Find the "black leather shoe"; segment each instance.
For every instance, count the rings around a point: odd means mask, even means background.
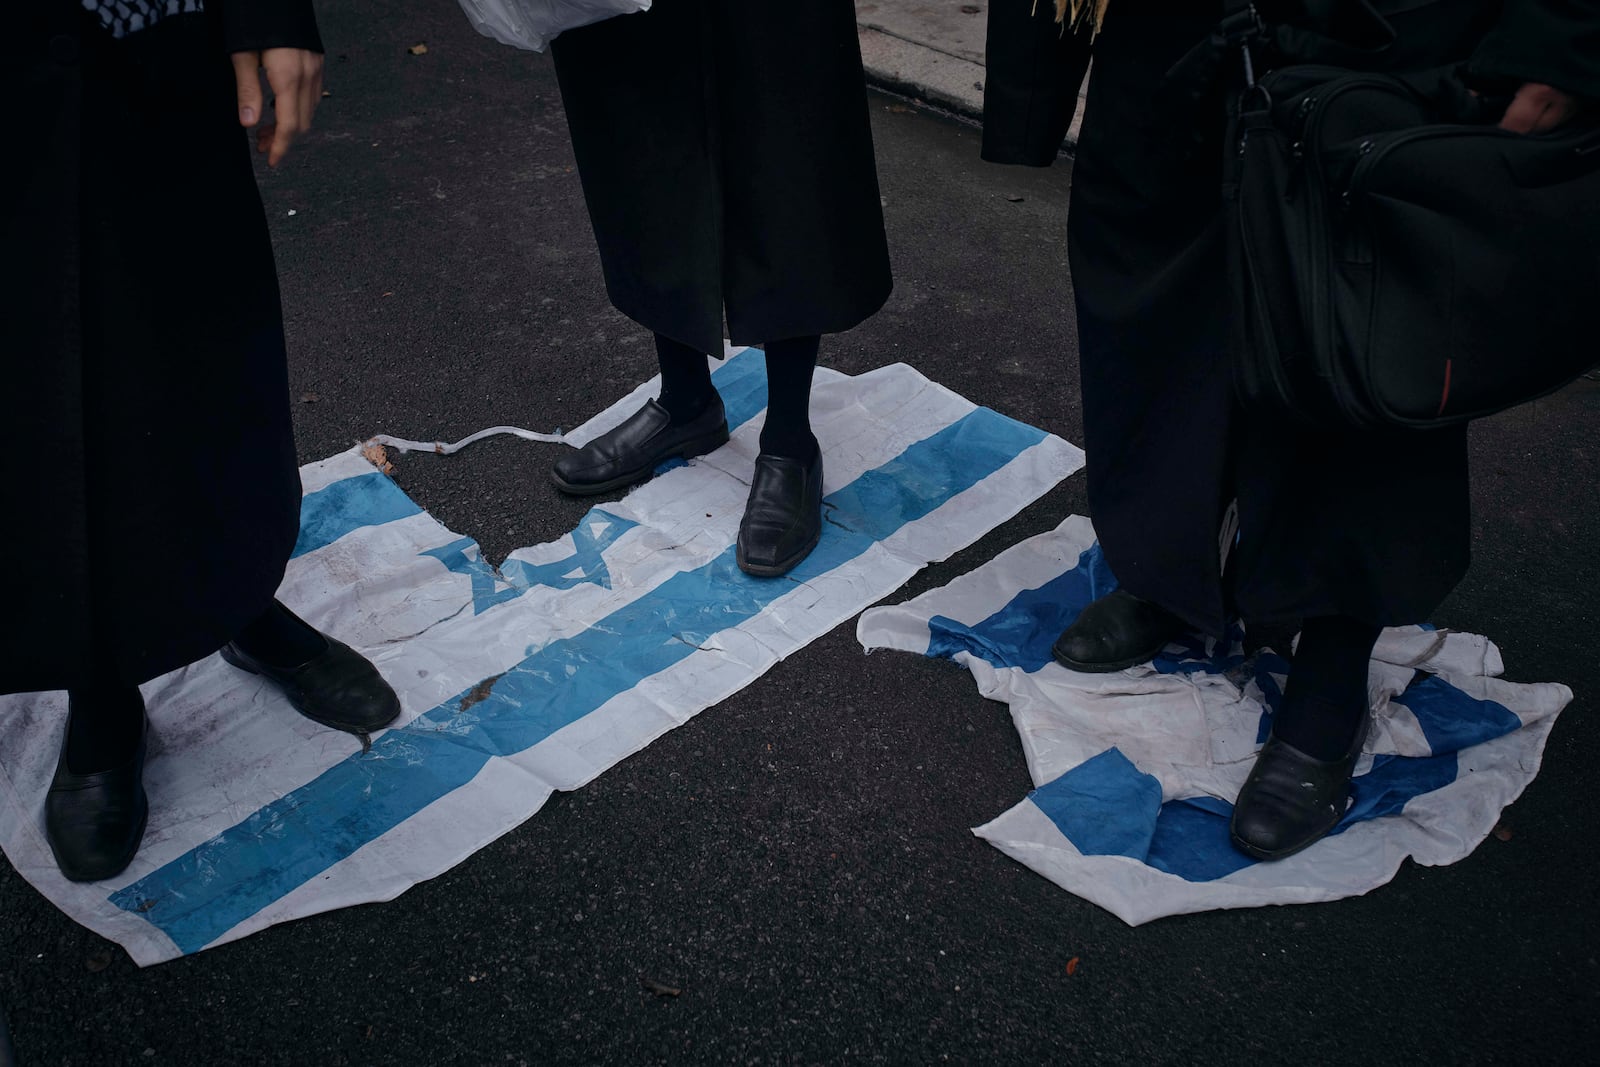
[[[740,570],[757,577],[776,577],[788,572],[808,555],[820,540],[822,523],[823,469],[821,454],[817,449],[809,461],[765,453],[757,456],[748,501],[737,538],[736,558]]]
[[[81,776],[68,770],[64,747],[45,801],[45,836],[64,877],[75,882],[90,882],[111,878],[126,869],[140,846],[147,821],[148,803],[142,780],[148,724],[143,724],[138,744],[128,763],[111,770]]]
[[[557,461],[552,467],[552,479],[557,488],[570,495],[586,496],[599,494],[648,479],[660,463],[674,457],[686,458],[707,453],[727,442],[730,436],[721,396],[716,396],[701,414],[681,425],[672,425],[669,413],[654,398],[620,425]]]
[[[381,728],[396,720],[401,710],[396,694],[371,663],[348,646],[323,634],[326,645],[324,651],[298,666],[286,668],[272,665],[253,657],[235,642],[221,648],[221,656],[234,667],[265,677],[278,686],[299,713],[320,724],[351,733],[367,733]]]
[[[1349,751],[1340,760],[1319,760],[1270,735],[1263,746],[1235,805],[1229,831],[1233,845],[1244,853],[1262,860],[1279,860],[1303,850],[1334,829],[1347,811],[1353,769],[1360,755],[1371,717],[1364,716]]]
[[[1151,660],[1168,642],[1181,634],[1184,627],[1180,619],[1154,603],[1140,598],[1120,588],[1088,604],[1072,624],[1064,630],[1053,645],[1053,657],[1064,666],[1079,672],[1100,673],[1117,671]]]

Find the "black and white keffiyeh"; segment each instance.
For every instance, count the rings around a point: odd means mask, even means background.
[[[167,16],[204,11],[204,0],[82,0],[83,8],[98,16],[102,24],[115,38],[119,39],[154,25]]]

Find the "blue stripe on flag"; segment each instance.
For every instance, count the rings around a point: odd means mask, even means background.
[[[1097,542],[1082,552],[1075,567],[1037,588],[1020,592],[1005,606],[977,624],[968,625],[940,615],[929,619],[930,640],[926,656],[950,658],[964,650],[1000,669],[1016,666],[1029,674],[1052,662],[1051,646],[1064,628],[1071,624],[1086,605],[1116,588],[1116,581],[1104,559]]]
[[[1333,832],[1337,834],[1358,822],[1400,812],[1412,799],[1443,787],[1455,781],[1459,773],[1458,755],[1453,750],[1426,757],[1376,756],[1368,773],[1355,778],[1352,783],[1353,802],[1344,819]]]
[[[767,406],[767,381],[764,354],[752,349],[747,349],[725,360],[713,370],[712,381],[723,401],[730,433],[755,417]]]
[[[1226,876],[1257,862],[1232,846],[1229,830],[1233,806],[1215,798],[1202,796],[1171,801],[1163,805],[1155,823],[1147,863],[1152,867],[1192,882],[1212,881]]]
[[[184,952],[195,951],[475,777],[491,757],[520,753],[690,654],[711,635],[750,619],[786,593],[858,556],[905,525],[920,519],[1044,439],[1043,432],[985,409],[978,409],[828,497],[831,522],[814,553],[783,579],[751,579],[737,569],[733,547],[699,569],[681,573],[572,638],[553,641],[493,681],[490,697],[462,706],[480,683],[373,742],[370,753],[352,756],[231,828],[112,895],[110,902],[157,925]]]
[[[1232,873],[1255,862],[1232,847],[1228,833],[1231,805],[1207,796],[1161,803],[1161,786],[1155,778],[1141,771],[1114,746],[1081,764],[1030,794],[1030,799],[1082,855],[1120,855],[1139,860],[1156,869],[1192,881],[1210,881]]]
[[[1229,831],[1233,804],[1205,796],[1168,801],[1151,815],[1142,780],[1149,778],[1128,760],[1106,761],[1105,756],[1119,751],[1113,748],[1070,770],[1029,797],[1081,854],[1090,855],[1129,855],[1157,869],[1194,883],[1220,879],[1257,862],[1232,846]],[[1459,762],[1454,750],[1427,757],[1377,756],[1368,772],[1353,779],[1351,807],[1330,836],[1336,835],[1361,822],[1401,812],[1411,800],[1450,785],[1459,775]],[[1123,796],[1131,811],[1117,818],[1101,811],[1107,798]],[[1090,785],[1083,789],[1069,779],[1094,764],[1083,780]],[[1148,846],[1144,852],[1123,845],[1137,842],[1142,833]],[[1140,814],[1147,821],[1144,827],[1123,825]]]
[[[1522,720],[1511,710],[1496,702],[1474,698],[1437,676],[1427,675],[1409,686],[1396,700],[1416,717],[1431,750],[1436,753],[1457,751],[1497,738],[1520,728]]]
[[[928,620],[930,639],[925,654],[931,658],[952,658],[964,650],[999,669],[1018,668],[1029,674],[1042,669],[1052,661],[1051,648],[1058,634],[1075,620],[1086,604],[1114,590],[1118,585],[1097,542],[1081,553],[1075,566],[1038,588],[1020,591],[1006,605],[981,622],[969,625],[938,614]],[[1210,643],[1196,634],[1182,634],[1150,662],[1153,669],[1162,674],[1228,674],[1243,688],[1246,668],[1262,694],[1264,706],[1256,742],[1264,742],[1270,729],[1270,716],[1282,700],[1277,677],[1288,673],[1288,660],[1271,649],[1262,649],[1250,661],[1233,649],[1243,646],[1243,628],[1235,623],[1224,640]]]
[[[421,510],[391,479],[379,472],[373,472],[338,481],[303,497],[301,508],[300,533],[291,558],[296,558],[331,544],[356,529],[385,523],[419,514]]]
[[[1152,833],[1161,804],[1162,787],[1154,777],[1139,771],[1115,746],[1087,760],[1030,794],[1031,801],[1052,820],[1065,836],[1085,855],[1119,855],[1143,860],[1149,851]]]

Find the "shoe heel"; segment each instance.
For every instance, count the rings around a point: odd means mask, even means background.
[[[707,454],[719,448],[730,440],[730,433],[728,425],[725,420],[719,428],[685,444],[678,452],[681,457],[687,459]]]
[[[242,659],[234,649],[231,642],[219,650],[221,657],[232,666],[253,675],[259,675],[258,671]]]

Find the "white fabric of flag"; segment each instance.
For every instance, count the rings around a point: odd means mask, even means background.
[[[1414,627],[1386,629],[1377,644],[1367,679],[1374,723],[1355,773],[1352,805],[1336,831],[1294,857],[1266,864],[1234,850],[1227,831],[1234,800],[1268,732],[1289,662],[1271,649],[1247,659],[1239,630],[1220,643],[1191,638],[1169,645],[1151,664],[1109,674],[1076,673],[1052,661],[1050,645],[1086,604],[1116,587],[1087,519],[1073,515],[1055,530],[1024,541],[967,575],[901,605],[869,609],[858,621],[858,636],[865,649],[890,648],[950,659],[967,667],[983,696],[1009,704],[1036,788],[1020,803],[974,832],[1026,866],[1135,925],[1169,915],[1213,909],[1332,900],[1362,894],[1389,881],[1407,856],[1428,866],[1452,863],[1466,856],[1495,828],[1501,812],[1534,779],[1554,719],[1573,697],[1566,685],[1505,682],[1499,650],[1484,636]]]
[[[143,686],[152,729],[145,779],[152,812],[142,848],[128,871],[107,883],[75,884],[61,878],[43,838],[42,810],[66,721],[65,693],[0,697],[0,845],[19,872],[74,919],[120,944],[143,966],[233,940],[278,922],[358,903],[386,900],[451,867],[535,814],[554,790],[575,790],[897,588],[919,569],[969,545],[1081,467],[1082,452],[1060,439],[973,404],[900,363],[854,377],[818,369],[811,412],[825,458],[825,531],[813,555],[782,579],[755,579],[738,571],[733,554],[766,403],[764,359],[744,349],[714,368],[713,377],[728,410],[732,439],[715,453],[668,469],[624,498],[594,506],[568,536],[515,551],[498,569],[482,558],[475,542],[443,527],[365,460],[359,448],[303,468],[302,532],[279,597],[309,622],[366,653],[399,694],[403,716],[364,750],[359,740],[299,717],[271,685],[211,657]],[[657,387],[649,381],[564,438],[579,446],[631,414]]]

